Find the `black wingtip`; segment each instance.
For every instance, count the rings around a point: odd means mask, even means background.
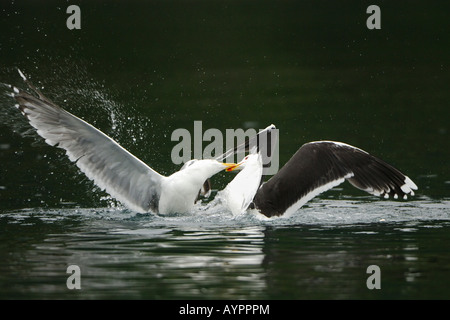
[[[28,87],[38,95],[40,99],[44,100],[49,101],[40,91],[35,85],[31,83],[31,82],[18,67],[17,70],[20,76],[23,80],[28,86]]]
[[[59,108],[59,106],[58,106],[45,96],[25,75],[18,67],[17,70],[20,76],[27,85],[33,92],[31,92],[38,96],[38,100],[39,99],[46,103],[50,104],[54,107]],[[30,94],[16,87],[12,87],[14,92],[12,95],[17,101],[17,97],[26,95],[30,96]]]

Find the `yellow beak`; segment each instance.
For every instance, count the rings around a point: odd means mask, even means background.
[[[224,163],[222,164],[226,166],[226,169],[224,169],[228,172],[235,170],[238,166],[239,167],[240,164],[232,163]]]

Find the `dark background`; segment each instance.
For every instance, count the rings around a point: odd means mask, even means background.
[[[190,1],[2,1],[0,5],[0,83],[25,87],[15,68],[20,68],[50,99],[98,127],[156,170],[166,175],[179,168],[170,162],[170,151],[176,143],[170,140],[171,133],[179,127],[192,131],[194,120],[203,120],[203,128],[263,128],[273,122],[280,130],[280,164],[284,163],[305,142],[323,139],[342,141],[359,147],[391,163],[413,179],[419,186],[418,197],[443,198],[449,196],[449,88],[450,78],[449,21],[450,3],[442,1]],[[103,194],[66,159],[62,151],[48,146],[34,133],[16,109],[6,87],[1,86],[0,106],[0,210],[28,207],[104,206]],[[66,7],[75,3],[81,8],[81,30],[68,30]],[[381,8],[381,30],[368,30],[366,8],[374,3]],[[217,188],[223,187],[229,176],[218,175],[213,182]],[[362,195],[360,191],[344,186],[343,194]]]

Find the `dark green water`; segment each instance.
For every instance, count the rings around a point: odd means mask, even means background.
[[[280,163],[284,164],[302,143],[322,139],[342,141],[360,147],[398,167],[420,187],[412,201],[386,201],[371,197],[345,184],[315,199],[291,218],[262,221],[251,216],[232,218],[213,202],[199,206],[192,215],[164,217],[137,214],[119,208],[80,173],[59,150],[47,146],[32,130],[17,110],[4,85],[0,85],[0,297],[27,299],[117,298],[158,299],[449,299],[450,259],[450,182],[449,159],[450,37],[449,4],[435,1],[380,1],[382,30],[368,30],[366,9],[371,3],[363,1],[149,1],[80,1],[82,30],[67,30],[66,3],[54,1],[3,1],[0,5],[0,83],[25,87],[16,70],[17,66],[52,100],[101,129],[159,172],[167,174],[179,168],[170,161],[170,153],[175,144],[169,137],[177,127],[193,131],[194,121],[201,120],[204,128],[263,128],[272,123],[280,129]],[[66,285],[68,265],[81,267],[81,290],[69,290]],[[381,269],[381,289],[368,290],[366,269],[373,264]],[[221,173],[213,178],[214,189],[222,189],[232,177]]]

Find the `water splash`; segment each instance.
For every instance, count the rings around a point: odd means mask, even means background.
[[[10,218],[13,223],[21,223],[31,216],[47,222],[75,218],[81,221],[111,221],[119,223],[126,222],[132,222],[133,228],[164,228],[201,229],[230,228],[256,226],[274,226],[281,227],[286,226],[301,225],[313,227],[340,227],[375,224],[417,223],[437,221],[445,221],[450,222],[450,214],[448,210],[450,206],[450,200],[438,200],[425,199],[408,202],[380,201],[365,199],[342,200],[318,199],[301,209],[288,219],[282,218],[263,219],[257,215],[250,213],[234,216],[224,208],[220,201],[212,201],[206,204],[195,205],[193,212],[185,214],[159,215],[151,213],[141,214],[133,212],[119,205],[107,208],[83,208],[49,209],[32,208],[3,212],[1,216]]]

